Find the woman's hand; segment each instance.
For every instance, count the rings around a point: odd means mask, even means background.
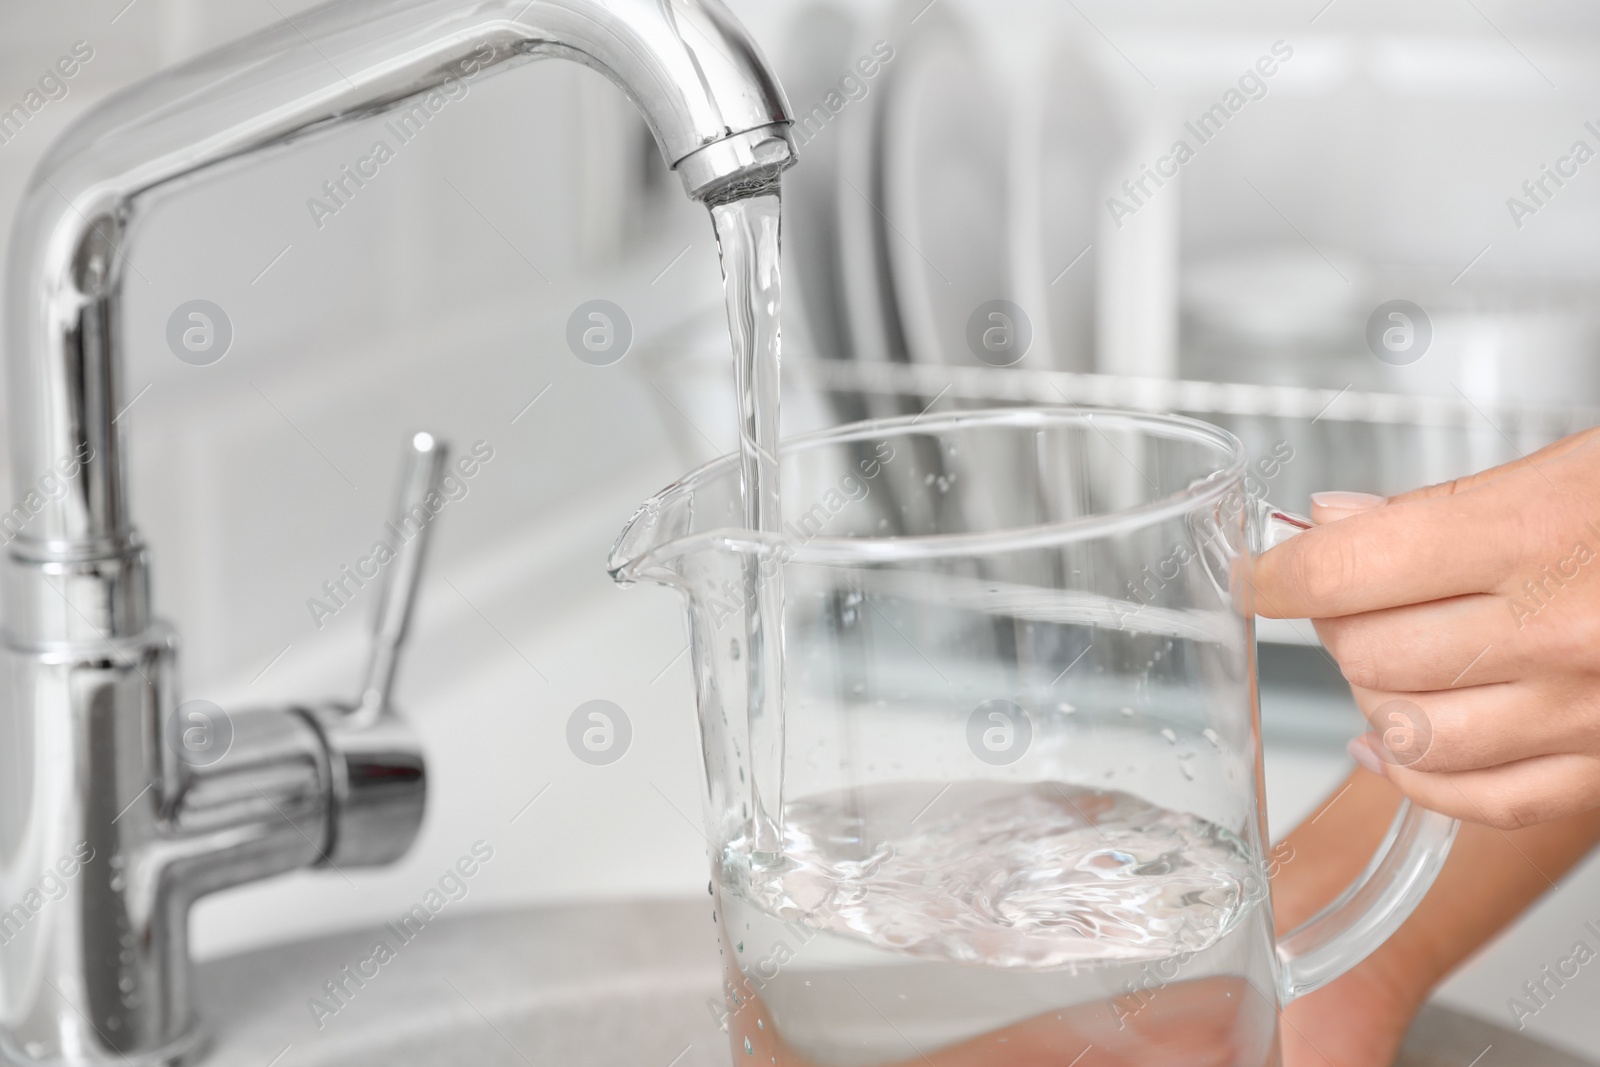
[[[1507,830],[1600,807],[1600,429],[1571,437],[1515,464],[1389,500],[1346,493],[1318,494],[1314,516],[1326,525],[1304,533],[1260,557],[1253,569],[1257,611],[1266,617],[1311,618],[1348,681],[1373,731],[1352,744],[1352,755],[1424,807]]]

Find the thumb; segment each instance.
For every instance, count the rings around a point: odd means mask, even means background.
[[[1552,461],[1600,442],[1600,426],[1568,436],[1534,453],[1498,467],[1465,477],[1421,488],[1391,499],[1390,503],[1397,503],[1455,495],[1486,486],[1510,476],[1535,469],[1539,463]]]

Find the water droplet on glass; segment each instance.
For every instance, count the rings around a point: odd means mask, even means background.
[[[1206,740],[1219,750],[1222,748],[1220,737],[1213,728],[1208,727],[1201,731]]]
[[[744,1049],[747,1054],[753,1055],[753,1045],[748,1036],[744,1040]]]
[[[1131,707],[1126,707],[1126,706],[1119,709],[1119,714],[1125,717],[1133,717],[1136,711]]]
[[[1170,744],[1177,745],[1177,736],[1175,732],[1171,727],[1164,728],[1159,732]]]

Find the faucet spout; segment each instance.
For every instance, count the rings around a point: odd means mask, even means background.
[[[39,167],[17,215],[5,292],[15,485],[26,486],[73,456],[70,491],[30,517],[13,546],[28,560],[125,559],[132,547],[120,453],[112,424],[120,394],[120,293],[144,203],[213,167],[287,144],[326,127],[370,116],[463,78],[548,56],[570,58],[605,73],[635,101],[692,199],[714,200],[767,183],[795,159],[788,102],[753,41],[718,0],[341,0],[160,75],[103,105],[62,136]],[[108,610],[86,619],[111,636],[146,626],[135,605]]]
[[[690,197],[713,204],[766,190],[795,159],[787,102],[758,49],[719,0],[339,0],[138,85],[87,114],[52,147],[27,189],[14,226],[3,299],[14,486],[53,485],[0,518],[8,548],[0,565],[0,677],[7,679],[0,711],[0,884],[0,917],[0,1062],[153,1067],[190,1063],[204,1048],[188,994],[187,908],[201,894],[307,865],[358,866],[392,862],[412,844],[426,799],[423,755],[387,702],[422,547],[419,533],[380,623],[369,679],[357,703],[256,710],[213,720],[176,699],[176,638],[151,615],[145,548],[131,522],[117,416],[122,409],[123,283],[134,269],[128,254],[154,201],[223,165],[237,165],[330,128],[451,91],[454,81],[556,55],[604,72],[636,102]],[[413,440],[420,487],[444,470],[439,444],[423,433]],[[225,727],[204,761],[187,750],[191,732],[213,739],[212,726]]]

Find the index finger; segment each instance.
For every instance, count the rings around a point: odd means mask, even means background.
[[[1444,496],[1402,500],[1303,532],[1256,559],[1250,573],[1257,613],[1272,618],[1330,618],[1495,590],[1505,575],[1508,561],[1519,544],[1523,510],[1499,504],[1503,494],[1493,489],[1523,477],[1519,472],[1489,486]]]

